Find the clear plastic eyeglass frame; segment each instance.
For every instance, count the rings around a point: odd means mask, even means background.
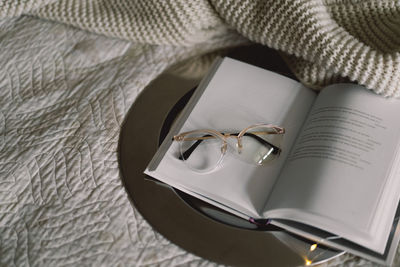
[[[258,165],[264,165],[267,158],[273,156],[277,157],[282,152],[280,147],[265,139],[261,136],[278,135],[282,136],[285,132],[284,128],[271,124],[254,124],[244,129],[237,133],[225,133],[214,130],[206,129],[195,130],[181,133],[173,137],[173,141],[190,143],[191,144],[181,150],[181,154],[179,157],[180,160],[187,161],[200,144],[206,140],[219,139],[220,143],[220,156],[216,161],[212,169],[219,165],[228,149],[228,138],[236,138],[236,152],[240,155],[249,143],[243,142],[244,138],[249,139],[263,149],[262,155],[255,157],[251,154],[245,156],[246,161]],[[257,154],[260,154],[259,148]]]

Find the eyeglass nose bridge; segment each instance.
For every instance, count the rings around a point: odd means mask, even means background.
[[[223,133],[223,135],[225,139],[230,137],[235,138],[236,138],[237,142],[237,147],[239,155],[242,151],[242,143],[241,136],[237,136],[239,135],[235,133],[236,134]],[[226,139],[224,143],[225,149],[224,153],[225,151],[226,153],[227,145]]]

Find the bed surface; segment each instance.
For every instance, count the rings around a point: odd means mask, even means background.
[[[224,47],[229,36],[217,38],[207,43],[189,47],[159,46],[136,44],[93,34],[67,26],[30,17],[19,18],[0,21],[0,253],[0,266],[59,266],[63,265],[142,266],[214,266],[215,264],[187,252],[171,243],[153,230],[132,205],[123,186],[118,167],[117,154],[118,140],[122,122],[130,107],[143,88],[168,67],[177,62]],[[368,262],[346,255],[326,265],[331,266],[346,264],[354,266],[367,266]],[[231,39],[230,44],[241,43]]]

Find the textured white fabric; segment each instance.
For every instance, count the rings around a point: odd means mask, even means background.
[[[212,264],[187,253],[164,239],[149,226],[131,205],[121,181],[119,174],[116,151],[121,124],[126,113],[140,91],[164,69],[175,62],[222,47],[227,41],[233,44],[241,40],[228,36],[191,48],[164,46],[140,45],[100,36],[61,25],[27,17],[0,22],[0,250],[0,266],[60,266],[64,265],[81,266],[143,266],[152,265],[175,266],[191,264],[207,266]]]
[[[212,40],[189,47],[161,46],[136,44],[100,36],[60,24],[43,21],[29,17],[0,21],[0,266],[214,266],[215,264],[186,252],[166,240],[152,229],[131,204],[123,187],[117,164],[117,145],[121,124],[129,108],[141,90],[160,73],[173,63],[223,47],[244,42],[235,35],[214,36]],[[324,265],[373,266],[369,262],[346,255]]]

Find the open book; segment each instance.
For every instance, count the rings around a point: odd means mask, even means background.
[[[337,248],[349,251],[375,261],[388,264],[392,260],[399,238],[396,215],[400,194],[400,157],[399,153],[400,133],[400,100],[383,98],[356,84],[337,84],[326,87],[318,94],[298,82],[278,74],[229,58],[224,58],[217,61],[200,84],[145,171],[148,175],[187,193],[243,218],[258,220],[269,219],[272,223],[289,231]],[[257,123],[271,123],[286,128],[279,157],[265,166],[252,165],[227,155],[219,168],[207,173],[196,172],[189,168],[176,156],[177,146],[172,137],[181,132],[199,129],[213,129],[224,132],[235,132]],[[329,235],[341,238],[330,239]]]

